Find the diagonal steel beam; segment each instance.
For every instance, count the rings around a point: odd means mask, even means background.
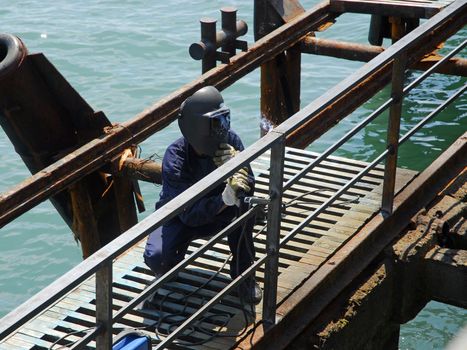
[[[308,33],[337,15],[329,14],[329,1],[324,1],[255,43],[247,52],[240,53],[232,58],[230,64],[220,66],[208,72],[162,99],[129,121],[108,129],[103,137],[95,139],[69,154],[8,191],[0,195],[0,228],[4,225],[46,199],[64,189],[80,178],[100,168],[107,162],[120,154],[124,149],[143,141],[175,120],[181,103],[188,97],[203,86],[212,85],[222,90],[286,49],[292,46]]]

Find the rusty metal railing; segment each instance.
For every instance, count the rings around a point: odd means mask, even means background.
[[[263,312],[263,321],[267,329],[276,323],[276,305],[279,250],[297,233],[377,164],[387,157],[396,155],[395,149],[465,91],[465,85],[400,139],[397,125],[391,128],[388,148],[364,169],[291,231],[284,238],[280,239],[282,194],[317,164],[328,156],[385,109],[389,107],[393,108],[393,119],[401,118],[398,104],[402,104],[402,96],[434,71],[435,67],[404,89],[402,83],[405,70],[404,57],[414,44],[427,37],[437,28],[464,13],[466,5],[464,0],[459,0],[403,38],[320,98],[310,104],[232,159],[142,221],[84,261],[18,308],[0,320],[0,339],[4,338],[51,305],[88,278],[96,274],[96,326],[70,349],[81,349],[95,338],[99,349],[110,349],[112,341],[112,325],[119,320],[172,276],[253,215],[257,209],[254,207],[216,235],[189,257],[143,291],[115,314],[112,313],[112,261],[147,236],[152,231],[180,213],[185,208],[204,196],[212,189],[219,185],[235,172],[267,151],[271,151],[266,253],[168,336],[165,340],[157,345],[157,349],[164,348],[172,342],[197,318],[231,291],[248,276],[265,263],[265,278]],[[361,123],[309,165],[298,175],[284,183],[283,168],[286,137],[304,123],[312,121],[314,117],[357,86],[372,74],[387,64],[393,64],[394,93],[391,99],[385,103]],[[396,168],[389,163],[385,184],[386,190],[383,195],[382,209],[390,215],[392,199],[394,195],[391,183]],[[452,56],[458,52],[465,46],[465,42],[453,51]]]

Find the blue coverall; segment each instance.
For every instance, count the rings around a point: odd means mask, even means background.
[[[227,207],[222,212],[218,213],[224,204],[221,196],[226,184],[221,184],[183,212],[150,234],[147,241],[144,254],[145,262],[155,274],[162,274],[166,272],[182,260],[191,241],[198,238],[211,236],[217,233],[240,215],[241,210],[245,210],[245,205]],[[156,210],[174,198],[217,168],[210,157],[198,156],[183,136],[170,145],[165,152],[162,165],[162,190],[160,194],[160,199],[156,204]],[[233,279],[252,264],[254,251],[252,240],[252,234],[254,219],[251,219],[228,236],[228,243],[233,256],[230,265],[230,274]],[[242,151],[244,147],[238,135],[230,130],[228,136],[228,143],[236,149]],[[248,181],[251,188],[250,192],[244,195],[252,195],[254,191],[254,179],[250,166]],[[239,240],[244,229],[243,236],[239,244]]]

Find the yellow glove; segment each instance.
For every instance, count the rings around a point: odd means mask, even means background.
[[[233,175],[227,180],[227,184],[237,193],[240,189],[241,190],[246,193],[250,191],[250,187],[248,184],[248,172],[247,168],[242,168]]]
[[[213,160],[216,166],[219,167],[225,163],[229,160],[236,156],[237,153],[240,153],[234,147],[226,143],[221,143],[219,146],[218,150],[215,151],[215,156],[214,154]]]
[[[225,205],[230,206],[236,205],[239,206],[240,202],[238,196],[239,191],[246,193],[250,191],[250,187],[248,183],[248,172],[247,168],[242,168],[237,172],[229,178],[228,178],[226,186],[222,194],[222,198]]]

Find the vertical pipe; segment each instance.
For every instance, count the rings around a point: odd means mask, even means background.
[[[205,55],[202,60],[202,72],[204,73],[215,67],[216,67],[216,20],[209,18],[203,18],[200,20],[201,26],[201,41],[206,44],[207,49]]]
[[[222,51],[228,52],[230,56],[234,56],[236,53],[236,41],[235,39],[237,26],[236,23],[237,19],[236,12],[237,14],[237,9],[233,7],[221,7],[221,13],[222,29],[225,33],[227,38],[229,38],[232,40],[226,40],[226,44],[222,46]]]
[[[266,253],[268,257],[266,261],[264,287],[263,320],[266,329],[272,326],[276,323],[277,282],[278,278],[279,252],[280,233],[282,198],[283,176],[283,169],[285,148],[285,138],[283,137],[272,146],[270,162],[270,179],[269,192],[270,200],[268,212],[267,225]]]
[[[299,110],[300,90],[301,52],[299,45],[279,54],[261,66],[261,115],[260,134],[263,135],[295,113]],[[255,12],[254,17],[255,39],[256,41],[282,25],[284,21],[268,0],[255,0]]]
[[[286,63],[287,73],[285,81],[287,82],[287,84],[283,84],[282,89],[288,89],[289,93],[288,98],[290,107],[287,108],[288,118],[300,110],[301,77],[301,53],[300,44],[296,44],[296,45],[289,48],[286,53]]]
[[[96,348],[100,350],[107,350],[112,348],[112,260],[104,264],[96,273],[96,325],[101,325],[101,330],[96,339]]]
[[[399,56],[394,59],[392,70],[392,89],[391,96],[394,101],[390,108],[389,115],[387,138],[387,146],[389,150],[389,153],[386,159],[383,188],[382,211],[386,214],[391,214],[393,209],[393,205],[398,151],[398,144],[403,97],[403,87],[407,57],[405,52],[402,52]]]
[[[403,37],[405,34],[405,24],[400,17],[391,17],[390,16],[389,21],[391,24],[391,34],[392,44],[393,44]]]

